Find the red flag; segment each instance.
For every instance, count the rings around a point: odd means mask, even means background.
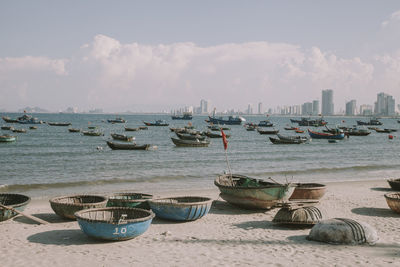
[[[226,151],[228,147],[228,142],[226,138],[226,136],[221,127],[221,132],[224,148]]]

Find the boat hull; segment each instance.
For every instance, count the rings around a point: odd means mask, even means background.
[[[208,121],[209,123],[225,125],[241,125],[241,124],[243,120],[240,118],[236,118],[230,117],[227,119],[211,117],[209,115],[209,119]]]
[[[339,140],[344,138],[345,136],[345,134],[343,133],[336,134],[324,133],[316,132],[309,130],[308,130],[310,137],[314,139],[332,139]]]
[[[6,206],[8,206],[22,212],[31,200],[30,197],[24,195],[18,194],[2,193],[4,194],[0,194],[0,203]],[[0,222],[3,221],[7,220],[14,217],[14,216],[18,215],[17,213],[11,210],[4,209],[0,208]]]

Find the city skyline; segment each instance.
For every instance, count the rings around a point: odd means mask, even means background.
[[[82,110],[102,109],[106,112],[129,110],[133,112],[156,112],[176,109],[189,104],[195,106],[202,99],[207,99],[219,110],[246,110],[251,102],[255,111],[260,101],[265,109],[295,105],[317,100],[322,104],[321,91],[330,88],[334,90],[335,113],[345,109],[345,103],[355,98],[359,104],[374,104],[376,93],[383,92],[399,100],[400,44],[400,1],[387,0],[384,6],[375,1],[352,1],[318,2],[305,0],[300,3],[289,1],[256,1],[250,4],[243,1],[203,1],[199,3],[190,3],[174,0],[165,3],[160,1],[128,2],[89,1],[73,3],[59,3],[41,0],[3,3],[0,12],[0,34],[5,37],[0,44],[0,110],[14,111],[27,106],[59,111],[72,107]]]

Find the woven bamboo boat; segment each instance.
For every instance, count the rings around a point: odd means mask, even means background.
[[[317,200],[321,199],[324,195],[326,191],[326,185],[322,184],[314,183],[297,183],[295,188],[292,194],[289,199],[290,200],[304,200],[308,199]]]
[[[64,218],[69,219],[75,220],[74,213],[81,210],[92,208],[102,208],[106,207],[108,201],[107,197],[94,195],[76,195],[72,196],[66,196],[58,197],[50,199],[50,203],[53,210],[56,214]]]
[[[156,215],[158,217],[165,219],[179,221],[191,221],[196,220],[208,214],[212,204],[212,200],[211,198],[192,196],[185,196],[181,197],[164,198],[149,200],[149,204],[151,209]]]
[[[87,235],[93,238],[104,240],[126,240],[134,238],[144,233],[149,227],[155,215],[150,211],[142,209],[122,207],[112,207],[110,208],[102,208],[82,210],[75,213],[75,216],[82,231]]]
[[[274,223],[289,225],[294,225],[305,226],[314,225],[324,219],[324,215],[322,211],[316,207],[305,207],[292,210],[285,208],[281,208],[276,214],[273,220]]]
[[[154,195],[139,193],[117,193],[110,196],[109,196],[107,204],[107,207],[126,207],[135,208],[150,209],[150,207],[148,203],[148,200],[152,199]]]
[[[400,193],[388,193],[384,195],[387,203],[391,210],[392,209],[394,212],[399,213],[400,213]]]
[[[398,191],[400,191],[400,179],[389,179],[388,182],[392,189]]]
[[[27,206],[31,199],[27,196],[19,194],[3,193],[1,194],[0,195],[0,202],[2,205],[10,207],[22,212],[26,206]],[[0,207],[0,221],[4,221],[9,219],[17,215],[17,213],[15,212],[10,210],[4,209]]]

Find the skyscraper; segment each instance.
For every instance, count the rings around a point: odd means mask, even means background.
[[[377,100],[375,103],[375,114],[380,115],[388,115],[390,116],[395,115],[395,101],[393,97],[387,94],[383,93],[379,93],[377,96]]]
[[[322,90],[322,115],[334,115],[334,111],[333,96],[333,90],[329,89],[325,90]]]
[[[259,102],[258,105],[258,114],[263,114],[264,112],[263,111],[263,107],[261,102]]]
[[[316,116],[317,115],[319,114],[319,102],[318,100],[314,100],[312,106],[313,110],[312,114]]]
[[[208,114],[209,112],[209,101],[202,99],[200,102],[200,113],[203,114]]]
[[[345,112],[346,116],[352,116],[356,114],[356,100],[352,100],[346,103],[346,110]]]

